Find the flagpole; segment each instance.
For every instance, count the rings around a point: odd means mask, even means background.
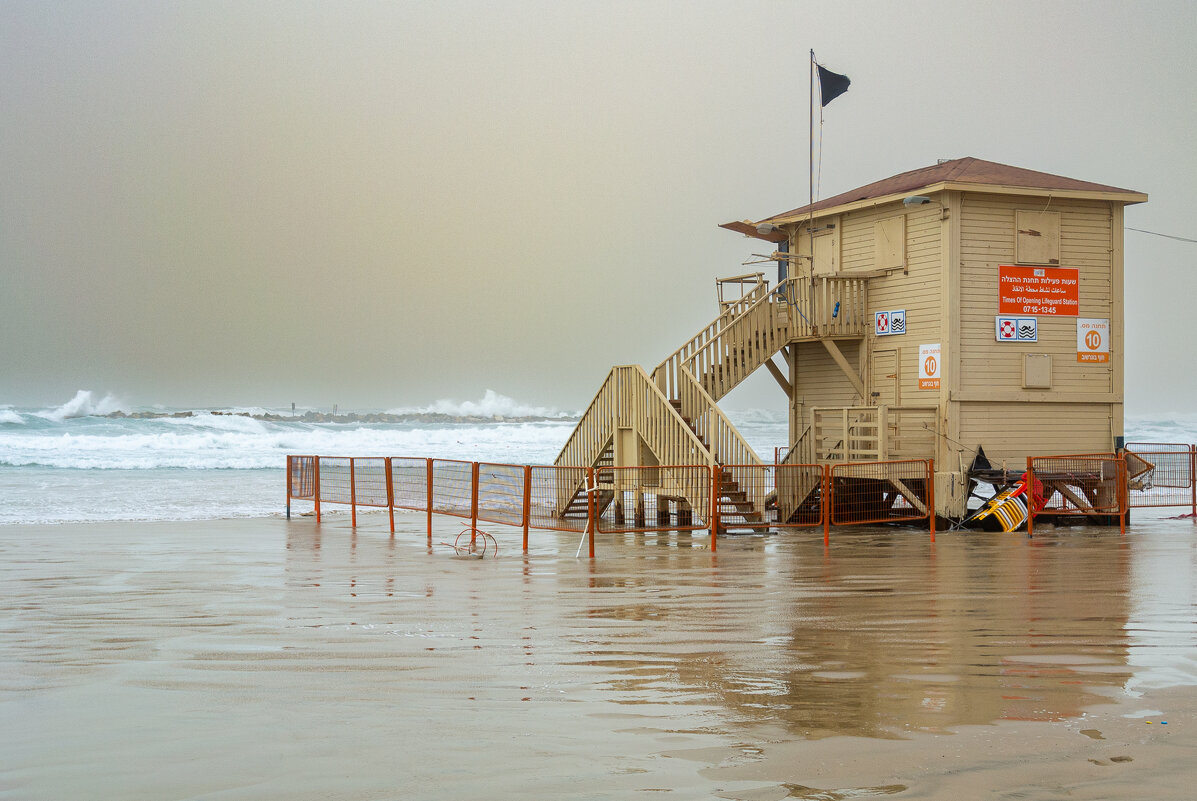
[[[813,139],[814,132],[813,119],[814,86],[815,55],[812,47],[810,51],[810,98],[808,111],[810,116],[809,133],[809,151],[808,168],[809,196],[808,211],[809,215],[808,226],[808,233],[810,237],[812,276],[813,274],[813,231],[809,230],[813,227],[813,154],[814,150]]]

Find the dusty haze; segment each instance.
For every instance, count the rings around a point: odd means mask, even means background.
[[[854,83],[826,112],[821,196],[943,159],[968,155],[1147,192],[1151,201],[1127,210],[1127,226],[1194,238],[1196,16],[1188,3],[590,3],[45,3],[8,1],[0,14],[0,404],[62,403],[81,387],[115,394],[133,403],[394,406],[480,396],[487,387],[534,405],[582,408],[612,363],[655,364],[714,315],[713,278],[734,273],[759,244],[717,228],[717,223],[781,211],[806,203],[808,49]],[[1192,411],[1197,385],[1189,349],[1197,244],[1127,232],[1127,412]],[[731,405],[782,404],[766,378],[733,394]]]

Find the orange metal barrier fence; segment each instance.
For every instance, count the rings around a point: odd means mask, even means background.
[[[935,537],[934,460],[904,460],[881,462],[863,462],[832,465],[830,471],[830,524],[838,526],[928,520],[931,538]]]
[[[1128,443],[1123,452],[1126,469],[1128,504],[1129,508],[1179,506],[1189,506],[1193,515],[1197,518],[1197,446],[1169,443]]]
[[[718,525],[721,530],[750,529],[777,529],[824,526],[825,539],[829,534],[827,508],[829,472],[823,464],[776,464],[772,465],[726,465],[718,467],[713,484],[717,486],[716,507]]]
[[[1118,517],[1121,531],[1125,533],[1127,502],[1127,466],[1124,457],[1111,453],[1032,457],[1027,458],[1027,484],[1031,491],[1031,502],[1028,506],[1028,533],[1033,533],[1034,518],[1044,515]]]

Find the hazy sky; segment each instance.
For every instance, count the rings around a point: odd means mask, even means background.
[[[715,227],[728,220],[761,217],[806,203],[808,50],[854,83],[825,113],[822,196],[943,159],[972,156],[1147,192],[1151,202],[1127,209],[1126,225],[1197,239],[1197,12],[1191,2],[493,2],[0,2],[0,404],[60,404],[82,387],[140,404],[386,407],[422,405],[439,398],[477,399],[487,387],[533,405],[582,408],[615,362],[653,366],[715,315],[714,277],[746,271],[740,265],[761,244]],[[1127,412],[1197,411],[1197,245],[1127,232]],[[768,377],[730,398],[737,405],[781,402]]]

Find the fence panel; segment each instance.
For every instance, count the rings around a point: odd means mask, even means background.
[[[315,466],[316,456],[288,456],[288,494],[289,498],[313,500],[315,496]]]
[[[321,502],[328,503],[352,504],[351,469],[351,459],[347,457],[320,457],[319,470],[320,475],[319,490],[319,498]]]
[[[423,458],[415,458],[393,457],[391,461],[394,507],[417,511],[428,511],[428,495],[427,476],[428,460]]]
[[[1124,453],[1126,466],[1129,507],[1191,506],[1197,514],[1197,488],[1195,484],[1195,461],[1197,453],[1192,446],[1160,443],[1133,443],[1128,445]]]
[[[470,518],[474,510],[473,473],[475,463],[455,460],[432,460],[433,480],[433,511],[440,514]]]
[[[605,467],[595,469],[597,530],[601,532],[674,531],[707,529],[710,525],[710,506],[711,472],[706,466],[660,466],[656,467]]]
[[[1031,517],[1047,515],[1121,515],[1125,508],[1126,462],[1115,454],[1073,455],[1028,457],[1029,484],[1034,494],[1030,510]]]
[[[824,494],[824,467],[816,464],[782,464],[778,465],[726,465],[721,467],[718,505],[720,529],[752,529],[813,527],[823,525],[826,502]],[[753,498],[761,499],[753,504]]]
[[[584,532],[588,527],[587,467],[533,466],[531,470],[531,496],[529,500],[530,527],[539,529]]]
[[[524,481],[525,467],[516,465],[485,463],[479,463],[478,472],[479,478],[477,512],[479,520],[506,525],[519,526],[524,523]]]
[[[362,457],[352,459],[353,467],[353,477],[354,501],[356,505],[389,508],[390,504],[387,488],[386,459],[379,457]]]
[[[928,519],[934,528],[934,469],[932,460],[906,460],[885,462],[867,462],[832,465],[830,473],[831,525],[859,525]]]

